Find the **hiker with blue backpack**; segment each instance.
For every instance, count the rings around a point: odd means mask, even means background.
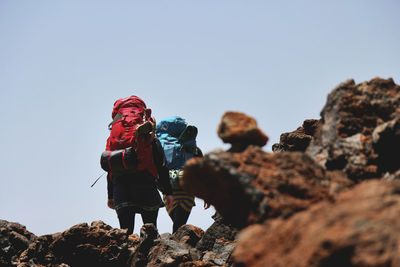
[[[167,163],[173,194],[173,204],[167,207],[167,211],[173,222],[173,233],[175,233],[180,226],[186,224],[192,208],[195,204],[194,197],[185,192],[180,185],[180,181],[183,175],[183,168],[187,160],[188,160],[194,157],[203,157],[202,152],[196,143],[196,139],[198,131],[196,127],[191,125],[188,125],[184,119],[178,116],[174,116],[161,120],[156,127],[156,136],[160,142],[163,148]],[[206,202],[204,206],[207,209],[209,206]],[[164,200],[166,200],[168,196],[164,195]]]
[[[166,199],[165,205],[170,208],[173,202],[172,189],[169,179],[169,172],[163,149],[160,142],[155,136],[155,120],[151,115],[151,109],[147,108],[143,100],[136,96],[126,97],[115,102],[112,114],[113,121],[109,124],[110,135],[107,141],[106,150],[102,153],[100,162],[102,167],[107,173],[108,207],[116,210],[121,229],[127,229],[127,235],[133,234],[134,226],[135,214],[140,213],[144,223],[151,223],[157,226],[157,220],[159,208],[165,206],[157,189],[161,189]]]

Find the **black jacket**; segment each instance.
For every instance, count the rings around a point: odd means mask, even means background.
[[[154,195],[154,190],[159,189],[163,194],[172,195],[172,190],[169,178],[169,174],[163,149],[159,140],[155,138],[152,144],[153,159],[158,172],[158,178],[154,177],[146,170],[140,171],[127,171],[123,173],[119,173],[118,176],[113,176],[111,180],[109,174],[107,177],[107,184],[108,198],[124,202],[129,201],[138,202],[140,200],[134,198],[138,198],[138,195],[142,195],[150,190],[153,192],[149,195]],[[140,196],[144,198],[152,202],[150,199],[156,197],[146,196]]]

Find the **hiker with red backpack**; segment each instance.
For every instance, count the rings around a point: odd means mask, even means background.
[[[115,209],[118,217],[121,229],[128,229],[128,234],[132,234],[134,229],[134,218],[136,213],[140,213],[144,224],[151,223],[157,226],[158,211],[164,204],[158,192],[159,188],[166,197],[166,206],[169,207],[173,201],[172,190],[169,179],[169,175],[164,152],[159,140],[155,136],[155,119],[151,117],[151,109],[147,108],[144,101],[135,95],[117,100],[114,104],[112,115],[113,121],[109,124],[110,135],[107,140],[106,151],[102,153],[101,160],[101,166],[108,173],[107,177],[108,205],[111,209]]]
[[[172,116],[161,121],[157,124],[156,131],[156,135],[162,145],[167,162],[167,166],[169,170],[169,174],[173,192],[173,204],[167,207],[167,211],[173,222],[173,234],[177,231],[180,226],[186,224],[192,209],[195,204],[194,197],[185,192],[180,185],[180,181],[183,176],[183,168],[187,160],[188,160],[194,157],[203,157],[202,152],[196,143],[196,138],[198,131],[196,127],[192,125],[187,125],[184,119],[178,116]],[[207,208],[211,205],[205,203],[204,207]],[[164,198],[167,202],[167,197],[165,194]]]

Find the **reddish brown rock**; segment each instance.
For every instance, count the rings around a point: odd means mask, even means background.
[[[229,143],[233,145],[230,151],[235,152],[244,150],[248,145],[254,145],[262,147],[266,144],[268,140],[268,136],[264,133],[258,128],[256,120],[254,118],[250,117],[243,113],[237,112],[226,112],[223,116],[221,122],[218,127],[218,136],[222,139],[224,143]]]
[[[214,223],[207,229],[199,242],[197,244],[195,248],[205,253],[208,251],[212,251],[217,241],[222,239],[228,242],[233,242],[236,238],[238,232],[240,231],[231,225],[227,224],[222,216],[216,212],[212,217],[214,219]]]
[[[154,249],[155,243],[156,245],[156,240],[160,238],[157,228],[151,223],[147,223],[142,226],[140,230],[140,241],[138,245],[132,249],[130,249],[130,256],[128,262],[128,266],[136,267],[137,266],[147,266],[149,259],[149,250]]]
[[[234,242],[222,238],[214,242],[209,251],[201,251],[195,247],[204,235],[204,230],[192,225],[184,225],[174,234],[164,234],[160,236],[154,224],[144,224],[140,231],[140,237],[135,234],[130,236],[126,236],[126,230],[116,229],[99,221],[93,222],[90,226],[85,223],[78,224],[63,232],[38,237],[26,230],[25,226],[0,220],[0,266],[46,266],[53,267],[60,266],[64,267],[73,266],[99,266],[103,267],[112,266],[211,266],[224,266],[234,247]],[[206,259],[201,258],[207,253]]]
[[[300,151],[304,152],[309,145],[321,121],[312,119],[309,119],[304,121],[302,126],[298,128],[294,131],[281,134],[280,138],[280,142],[272,146],[272,150],[281,152],[284,151]]]
[[[306,209],[313,203],[326,199],[333,199],[333,193],[352,183],[344,178],[333,181],[329,179],[335,175],[327,176],[325,170],[304,153],[298,152],[286,152],[270,154],[255,146],[249,146],[246,150],[240,153],[217,151],[207,154],[202,158],[192,159],[185,166],[182,186],[189,193],[205,200],[214,206],[227,222],[236,227],[241,228],[254,223],[261,222],[265,219],[281,216],[287,217],[298,211]]]
[[[0,220],[0,266],[9,266],[18,261],[20,254],[30,246],[30,244],[34,243],[37,238],[35,235],[27,230],[26,227],[18,223],[9,222],[4,220]]]
[[[319,203],[302,212],[296,214],[287,220],[281,219],[270,220],[261,225],[252,225],[240,233],[238,246],[231,256],[235,266],[296,266],[300,267],[329,266],[400,266],[400,181],[389,182],[376,180],[370,180],[360,184],[353,189],[341,193],[335,203],[323,202]]]
[[[21,264],[34,262],[35,264],[47,266],[58,266],[62,264],[72,266],[126,266],[129,254],[129,247],[136,246],[135,242],[131,241],[126,234],[126,230],[115,229],[109,226],[100,221],[92,223],[89,227],[86,223],[78,224],[63,232],[50,235],[40,236],[21,254],[18,260]]]
[[[204,231],[200,228],[193,225],[187,224],[185,224],[180,227],[171,237],[171,238],[180,243],[193,247],[195,247],[199,240],[203,237],[204,233]]]
[[[198,260],[200,255],[195,252],[191,252],[195,249],[191,249],[183,244],[171,239],[161,239],[155,240],[155,244],[150,250],[147,255],[148,259],[148,262],[146,266],[177,266],[181,263],[189,261]],[[137,264],[136,264],[130,266],[142,266]]]
[[[400,168],[400,164],[394,159],[400,157],[400,134],[398,121],[400,117],[400,86],[396,85],[392,79],[375,78],[368,82],[357,84],[352,80],[342,83],[329,94],[327,102],[321,113],[321,125],[308,148],[307,153],[328,170],[343,170],[351,179],[362,180],[367,178],[380,177],[387,172],[393,173]],[[386,124],[393,120],[392,124]],[[376,138],[373,139],[374,131]]]
[[[236,247],[237,243],[235,239],[235,241],[224,240],[226,239],[220,238],[222,239],[217,239],[211,251],[208,251],[203,255],[202,260],[205,262],[210,262],[218,266],[222,266],[228,264],[226,265],[230,266],[230,264],[229,260],[231,256],[232,252]]]
[[[40,236],[32,243],[30,245],[20,256],[18,260],[19,264],[28,264],[34,262],[37,264],[48,266],[53,266],[57,265],[70,266],[55,258],[53,251],[48,247],[52,242],[62,234],[60,233],[51,234]],[[26,265],[29,266],[31,265]]]

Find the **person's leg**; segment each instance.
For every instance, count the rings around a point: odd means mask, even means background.
[[[154,211],[148,211],[142,210],[140,213],[142,218],[143,224],[150,223],[154,224],[155,227],[157,227],[157,223],[158,211],[159,211],[158,209]]]
[[[128,230],[127,234],[130,235],[133,233],[134,227],[135,212],[134,211],[131,207],[124,207],[117,210],[117,213],[121,229],[128,229]]]
[[[189,217],[190,213],[191,212],[188,212],[179,205],[177,205],[177,206],[172,212],[173,226],[173,233],[175,233],[178,229],[180,227],[186,223]]]

